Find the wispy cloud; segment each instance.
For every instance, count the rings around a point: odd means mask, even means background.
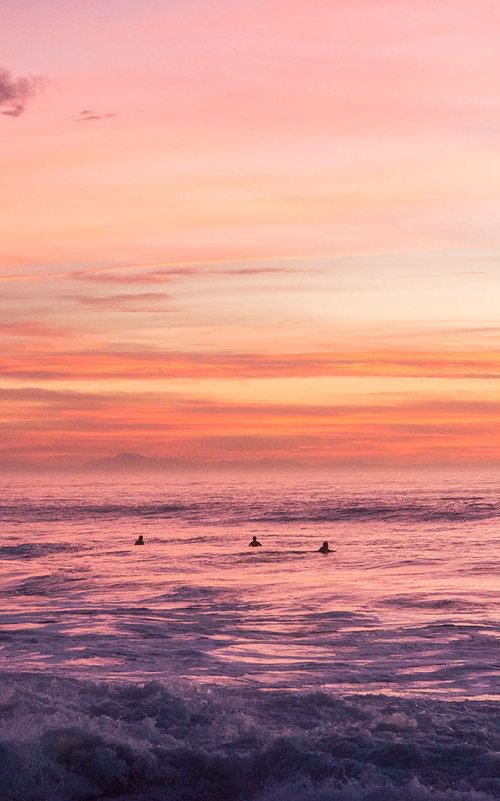
[[[273,353],[182,352],[143,349],[145,350],[83,351],[21,352],[0,358],[0,371],[5,377],[59,379],[89,379],[114,378],[140,380],[167,378],[198,379],[298,378],[323,377],[375,377],[500,380],[500,355],[497,349],[489,351],[447,351],[369,350],[345,352]]]
[[[31,338],[67,338],[73,334],[69,329],[44,323],[40,321],[18,321],[16,322],[0,323],[0,334],[4,336]]]
[[[236,267],[190,266],[186,265],[161,268],[125,271],[119,268],[108,268],[92,270],[79,270],[66,275],[71,279],[99,283],[152,285],[194,278],[206,279],[214,277],[261,277],[267,275],[277,275],[309,274],[311,270],[282,266],[252,266]]]
[[[496,423],[498,408],[494,401],[465,401],[454,399],[414,400],[410,393],[397,400],[367,407],[344,403],[320,405],[218,402],[162,393],[94,393],[46,390],[32,385],[23,389],[0,389],[0,404],[4,419],[12,422],[3,430],[4,442],[14,456],[28,454],[57,458],[70,453],[82,460],[127,449],[158,456],[166,455],[207,462],[240,459],[244,461],[269,458],[293,459],[316,464],[356,459],[395,462],[462,461],[495,458],[500,444]]]
[[[93,121],[99,121],[112,118],[117,116],[117,114],[112,112],[104,113],[95,112],[93,109],[84,109],[74,118],[76,122]]]
[[[10,71],[0,66],[0,114],[12,117],[19,117],[25,110],[26,103],[36,95],[41,83],[41,79],[36,77],[13,76]]]
[[[72,413],[76,411],[85,412],[92,409],[101,409],[106,406],[117,402],[117,396],[109,396],[103,393],[87,393],[68,390],[55,390],[32,386],[12,388],[0,387],[0,403],[35,404],[39,409],[39,413],[49,412],[56,407],[60,407],[63,413]]]
[[[145,292],[145,293],[130,294],[124,293],[105,296],[83,296],[76,298],[77,302],[85,307],[105,309],[110,311],[139,313],[142,312],[159,312],[172,311],[168,304],[171,299],[171,295],[164,293]]]

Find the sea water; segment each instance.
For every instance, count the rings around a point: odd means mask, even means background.
[[[500,800],[500,668],[498,555],[500,551],[500,476],[430,474],[424,475],[275,476],[270,478],[143,477],[3,480],[0,507],[0,800],[5,801],[70,801],[74,799],[129,799],[135,801],[449,801]],[[325,539],[335,551],[327,556],[316,551]],[[254,534],[263,546],[247,547]],[[141,533],[146,545],[133,545]]]

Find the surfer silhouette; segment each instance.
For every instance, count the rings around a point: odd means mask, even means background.
[[[331,553],[332,549],[329,548],[329,544],[328,541],[324,541],[321,547],[316,551],[324,554]]]
[[[258,541],[256,536],[254,535],[251,542],[249,543],[249,547],[261,547],[262,544]]]
[[[143,535],[139,535],[137,539],[134,544],[137,545],[142,545],[146,544],[144,542]]]

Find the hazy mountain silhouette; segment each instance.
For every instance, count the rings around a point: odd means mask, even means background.
[[[130,473],[167,472],[171,473],[195,471],[204,473],[211,472],[244,471],[303,470],[309,467],[299,462],[283,459],[264,458],[253,460],[232,460],[216,462],[205,462],[175,457],[150,457],[134,452],[121,452],[112,456],[88,461],[80,465],[66,462],[58,462],[47,464],[32,464],[18,460],[0,459],[0,474],[55,474],[102,473]]]

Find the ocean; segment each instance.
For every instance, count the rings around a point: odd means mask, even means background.
[[[0,712],[0,801],[106,801],[498,801],[500,794],[500,662],[498,557],[500,550],[500,475],[428,473],[265,476],[254,477],[146,476],[2,479],[0,499]],[[325,539],[334,551],[327,555],[316,552]],[[247,547],[254,534],[263,547]],[[142,533],[145,546],[133,545]]]

